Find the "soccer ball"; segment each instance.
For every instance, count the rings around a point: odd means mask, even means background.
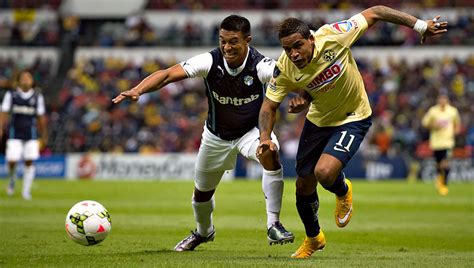
[[[111,230],[111,220],[110,215],[103,205],[95,201],[87,200],[76,203],[68,212],[65,223],[66,232],[70,239],[82,245],[88,246],[97,244],[103,241]]]

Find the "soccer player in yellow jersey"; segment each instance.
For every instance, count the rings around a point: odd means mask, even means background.
[[[448,194],[447,181],[449,170],[449,163],[448,159],[455,144],[455,135],[459,134],[461,127],[460,118],[458,110],[449,104],[449,99],[447,95],[442,94],[438,96],[437,105],[431,107],[422,119],[422,123],[424,127],[430,130],[430,146],[434,153],[438,175],[436,179],[436,186],[440,195],[444,196]]]
[[[352,184],[341,171],[358,149],[371,124],[371,109],[361,76],[350,50],[355,41],[370,27],[380,20],[410,27],[419,32],[422,38],[447,32],[447,22],[438,22],[440,16],[424,21],[405,13],[383,6],[374,6],[346,20],[323,26],[314,33],[310,32],[307,24],[295,18],[289,18],[280,23],[278,31],[279,39],[284,51],[278,60],[259,115],[260,144],[257,150],[257,156],[277,149],[270,136],[274,126],[277,108],[289,92],[298,91],[304,89],[312,98],[300,139],[296,162],[297,179],[296,184],[296,207],[306,231],[306,237],[303,243],[291,257],[296,258],[308,258],[317,250],[324,248],[326,244],[325,237],[319,226],[318,217],[319,202],[316,189],[318,182],[327,190],[336,195],[336,204],[335,219],[337,227],[345,227],[350,221],[352,214]]]

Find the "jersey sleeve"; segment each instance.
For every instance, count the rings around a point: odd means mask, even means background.
[[[189,78],[200,77],[206,78],[212,66],[213,61],[212,56],[210,53],[204,53],[195,56],[187,60],[180,63]]]
[[[281,71],[282,65],[277,62],[274,68],[273,74],[271,79],[267,87],[266,92],[266,97],[272,101],[279,103],[281,103],[291,90],[291,85],[285,74]]]
[[[257,72],[259,80],[264,84],[270,82],[270,81],[272,77],[275,66],[275,60],[274,60],[270,58],[266,57],[260,61],[257,65]]]
[[[42,94],[39,94],[38,99],[37,111],[37,115],[40,116],[45,115],[46,112],[44,98]]]
[[[368,24],[364,16],[359,13],[350,18],[350,19],[330,24],[330,29],[334,34],[336,40],[341,44],[346,47],[350,47],[366,32],[368,28]]]
[[[7,91],[5,94],[3,99],[1,108],[1,112],[9,112],[11,110],[12,100],[12,96],[10,91]]]

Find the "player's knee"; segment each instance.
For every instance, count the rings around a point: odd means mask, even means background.
[[[199,202],[205,202],[210,200],[214,194],[215,190],[208,191],[204,192],[199,190],[196,188],[195,187],[193,197],[194,201]]]
[[[311,194],[315,191],[317,184],[317,182],[315,178],[311,176],[306,177],[302,177],[298,176],[296,180],[296,194],[299,195],[306,196]]]
[[[259,158],[261,164],[265,170],[277,170],[281,168],[278,152],[272,151],[267,151],[260,156],[260,160]]]
[[[316,166],[314,173],[316,177],[318,182],[321,183],[322,186],[326,188],[332,186],[333,183],[335,178],[334,173],[331,169],[323,166],[318,166],[317,168]]]

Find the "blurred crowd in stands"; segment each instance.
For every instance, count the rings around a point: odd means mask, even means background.
[[[185,10],[189,11],[202,10],[227,10],[231,9],[235,10],[244,9],[309,9],[313,8],[324,9],[339,9],[360,8],[380,4],[380,1],[368,0],[351,1],[347,0],[327,0],[323,1],[319,0],[245,0],[239,1],[217,0],[147,0],[146,9],[163,10]],[[464,7],[473,5],[472,1],[468,0],[424,0],[420,1],[400,0],[387,0],[382,4],[399,8],[404,7],[417,7],[430,8],[453,7]],[[66,0],[0,0],[0,8],[50,8],[57,9]]]
[[[111,99],[122,91],[136,84],[143,78],[159,68],[166,68],[175,62],[164,62],[159,59],[145,61],[143,65],[137,66],[130,62],[115,58],[80,60],[68,73],[65,81],[57,95],[57,101],[49,101],[48,107],[50,142],[48,149],[50,153],[79,152],[131,152],[150,153],[173,152],[196,152],[199,145],[203,124],[207,111],[207,103],[204,86],[201,79],[190,79],[168,85],[160,91],[142,96],[139,102],[113,105]],[[372,127],[362,151],[372,155],[404,155],[409,157],[422,158],[429,157],[430,153],[427,142],[428,134],[421,126],[420,122],[423,114],[434,103],[439,92],[448,93],[453,103],[460,111],[462,120],[462,133],[458,137],[455,155],[461,157],[473,157],[474,134],[474,55],[464,60],[445,58],[441,60],[426,60],[410,66],[403,60],[392,60],[387,64],[382,65],[373,60],[359,59],[359,65],[373,109],[374,118]],[[286,113],[286,103],[281,106],[277,128],[283,154],[293,158],[297,148],[298,139],[304,118],[304,114],[295,115]],[[12,60],[1,60],[0,69],[5,71],[0,82],[2,88],[9,86],[6,82],[9,75],[19,71]],[[38,61],[32,69],[38,81],[45,81],[48,75],[45,62]]]
[[[130,15],[127,19],[85,19],[78,22],[77,29],[80,45],[87,46],[115,47],[120,46],[206,46],[217,44],[218,20],[213,24],[204,23],[188,18],[182,23],[157,21],[150,23],[144,13]],[[35,7],[52,11],[57,15],[41,20],[36,20],[30,9],[15,9],[15,20],[0,19],[0,45],[25,46],[58,46],[60,42],[61,31],[64,27],[64,21],[74,14],[62,14],[56,11],[60,5],[60,0],[49,0],[35,1],[25,0],[16,1],[0,0],[0,8],[5,7]],[[340,11],[365,8],[374,5],[374,1],[350,1],[266,0],[231,1],[209,0],[205,1],[185,0],[177,0],[161,1],[148,0],[146,11],[183,10],[183,15],[187,12],[213,9],[220,10],[227,9],[236,10],[243,9],[256,10],[261,9],[284,10],[288,9],[304,11],[314,9],[331,11],[336,8]],[[428,7],[437,8],[450,8],[460,14],[449,21],[449,31],[443,38],[431,39],[428,44],[437,45],[474,45],[474,12],[467,11],[474,7],[474,1],[427,0],[422,4],[409,1],[393,0],[383,4],[407,10],[414,8],[416,13]],[[416,32],[405,27],[380,23],[369,30],[367,34],[362,37],[358,44],[383,46],[388,45],[403,45],[408,46],[419,45],[419,37]],[[271,16],[266,12],[256,21],[252,21],[253,27],[254,45],[261,46],[279,46],[275,30],[279,20]],[[315,29],[327,23],[335,22],[315,15],[304,19]],[[467,10],[460,7],[468,7]]]
[[[141,16],[136,15],[128,18],[124,21],[103,21],[86,29],[78,29],[80,37],[80,45],[87,46],[115,47],[124,46],[207,46],[217,44],[217,38],[218,24],[206,27],[190,20],[180,26],[176,24],[171,24],[165,27],[154,27]],[[0,45],[23,46],[58,46],[61,26],[55,21],[46,21],[42,22],[28,21],[13,23],[0,20]],[[419,45],[419,35],[411,29],[390,24],[379,23],[374,27],[358,41],[358,45],[375,45],[379,46],[392,45],[399,45],[410,46]],[[459,16],[456,21],[449,21],[449,32],[442,38],[429,39],[428,45],[474,45],[474,13],[472,13]],[[279,22],[269,17],[263,16],[260,22],[253,26],[254,45],[261,46],[278,46],[278,40],[275,32],[276,26]],[[314,30],[327,23],[332,23],[315,17],[309,22]],[[83,26],[88,22],[82,22]]]
[[[172,152],[196,152],[199,145],[202,129],[207,113],[207,102],[202,79],[190,79],[169,85],[159,92],[143,96],[139,102],[112,105],[111,99],[122,91],[130,88],[152,72],[176,64],[158,59],[150,59],[140,65],[117,58],[98,58],[76,61],[71,68],[75,46],[125,47],[167,45],[172,46],[197,46],[217,44],[217,25],[205,26],[190,20],[181,25],[154,26],[141,14],[113,20],[84,20],[72,14],[58,14],[45,20],[34,20],[34,13],[25,8],[59,10],[62,0],[0,0],[0,9],[14,9],[15,20],[0,18],[0,46],[55,46],[60,52],[59,72],[55,72],[49,59],[39,58],[30,65],[18,58],[0,57],[0,87],[3,96],[4,89],[14,88],[13,79],[20,70],[27,69],[32,71],[38,87],[48,91],[47,103],[50,138],[44,154],[75,152],[132,152],[149,153]],[[455,155],[461,157],[474,157],[474,54],[465,59],[444,58],[440,60],[426,60],[410,65],[402,59],[391,60],[386,64],[361,58],[357,59],[374,112],[373,125],[364,145],[363,152],[370,155],[402,155],[414,158],[424,158],[430,156],[427,140],[428,132],[421,127],[420,121],[424,112],[434,103],[439,92],[448,93],[454,105],[459,109],[462,119],[462,134],[458,136]],[[186,12],[196,10],[255,9],[344,10],[368,7],[379,3],[371,0],[352,1],[267,0],[229,1],[225,0],[148,0],[146,4],[147,10],[177,10]],[[388,0],[383,4],[399,8],[445,8],[458,9],[459,13],[455,20],[450,20],[448,34],[439,39],[430,39],[428,44],[474,46],[474,2],[466,0],[424,0],[420,2],[397,0]],[[381,23],[370,29],[356,45],[397,45],[410,46],[419,44],[419,35],[411,29]],[[305,114],[294,115],[286,113],[286,103],[281,107],[277,128],[283,155],[294,157]],[[253,24],[253,46],[279,46],[274,29],[278,21],[262,12],[261,21]],[[319,17],[307,20],[316,29],[327,22]]]

